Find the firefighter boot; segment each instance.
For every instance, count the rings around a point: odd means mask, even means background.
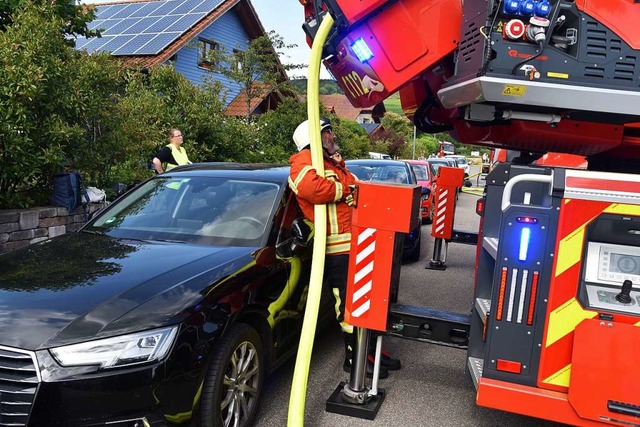
[[[345,359],[343,365],[344,371],[349,373],[351,372],[352,358],[352,348],[347,341],[350,341],[345,336]],[[374,359],[369,355],[367,359],[366,370],[366,374],[367,378],[373,378],[374,366]],[[382,365],[381,362],[379,370],[379,379],[383,379],[388,377],[389,373],[387,368]]]
[[[367,360],[366,369],[366,374],[367,378],[373,378],[374,366],[374,360],[370,355]],[[351,363],[352,359],[350,354],[348,354],[345,359],[343,366],[344,372],[351,373]],[[379,379],[386,379],[389,375],[388,369],[384,367],[381,362],[379,370]]]
[[[380,365],[390,371],[393,371],[401,369],[401,361],[397,358],[392,357],[390,353],[383,347],[381,351]],[[368,359],[373,362],[375,360],[376,340],[377,335],[373,334],[370,343],[369,348]]]

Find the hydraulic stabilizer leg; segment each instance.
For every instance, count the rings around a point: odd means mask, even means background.
[[[365,384],[366,378],[366,369],[368,354],[367,350],[368,348],[370,333],[368,329],[360,328],[354,328],[354,333],[356,336],[356,347],[353,356],[349,382],[343,387],[343,397],[346,402],[357,404],[364,404],[369,400],[368,389]]]
[[[464,177],[464,171],[456,167],[443,167],[438,168],[438,174],[437,185],[434,198],[434,217],[431,230],[431,234],[434,239],[434,248],[433,257],[429,262],[425,268],[429,269],[446,270],[446,264],[447,247],[448,241],[452,239],[452,234],[454,222],[456,197],[458,190],[462,185]]]
[[[341,382],[328,399],[326,405],[327,412],[337,413],[354,417],[372,420],[374,419],[384,399],[385,394],[383,389],[377,389],[377,381],[374,377],[374,386],[375,394],[366,385],[367,365],[370,331],[365,328],[354,328],[354,333],[356,337],[356,342],[352,357],[353,356],[349,382]],[[377,350],[374,371],[374,375],[377,375],[379,371],[379,353]]]
[[[446,270],[446,262],[447,248],[448,244],[447,241],[441,238],[434,238],[434,244],[433,257],[425,268],[429,269],[442,270]]]

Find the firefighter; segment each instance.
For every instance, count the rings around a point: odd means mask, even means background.
[[[307,119],[297,127],[293,135],[293,139],[299,152],[291,156],[290,161],[291,165],[289,185],[296,195],[300,208],[307,219],[314,220],[314,204],[327,204],[327,244],[323,286],[329,286],[332,290],[335,300],[336,318],[340,324],[345,343],[345,359],[343,367],[346,372],[350,372],[354,339],[352,326],[344,322],[345,293],[347,284],[351,230],[351,207],[353,203],[352,190],[356,180],[355,176],[349,172],[339,152],[332,126],[328,119],[322,118],[320,124],[325,177],[318,175],[312,164],[309,133],[309,124]],[[400,361],[383,352],[379,378],[387,378],[389,369],[400,369]],[[371,378],[373,371],[373,360],[370,355],[367,365],[367,375]]]

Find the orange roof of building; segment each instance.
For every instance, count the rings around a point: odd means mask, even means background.
[[[345,119],[355,121],[362,111],[362,109],[360,108],[353,107],[346,96],[342,94],[332,94],[330,95],[319,95],[320,102],[331,112],[341,119]]]
[[[258,82],[252,82],[251,92],[255,90],[256,96],[252,98],[249,106],[250,112],[249,114],[253,114],[258,107],[269,102],[270,99],[274,104],[271,109],[280,102],[280,96],[276,91],[272,91],[268,84]],[[229,116],[236,116],[247,117],[247,92],[242,89],[233,101],[229,103],[224,113]],[[265,104],[263,110],[267,109]]]

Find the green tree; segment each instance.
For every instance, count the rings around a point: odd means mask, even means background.
[[[229,50],[221,46],[210,53],[214,57],[210,59],[215,65],[215,70],[219,72],[240,86],[241,93],[245,94],[247,118],[252,115],[251,107],[253,100],[257,98],[261,99],[273,91],[291,91],[288,79],[286,77],[286,71],[302,67],[298,65],[284,65],[280,62],[280,58],[285,55],[285,51],[296,47],[296,44],[286,44],[281,36],[272,31],[268,34],[249,41],[247,48],[243,51],[239,49]]]
[[[305,103],[302,103],[293,98],[285,98],[279,105],[276,110],[266,112],[258,119],[258,134],[259,146],[257,152],[261,153],[262,159],[260,161],[278,163],[287,162],[289,157],[297,150],[292,139],[293,133],[298,125],[302,122],[307,119],[307,108]]]
[[[8,25],[0,34],[0,114],[3,118],[0,122],[0,206],[22,206],[43,201],[47,196],[46,191],[51,173],[57,171],[63,158],[61,149],[68,140],[73,140],[80,130],[66,120],[75,110],[72,94],[72,70],[67,65],[72,63],[76,54],[67,44],[61,29],[65,27],[65,22],[54,13],[51,6],[45,4],[15,9],[11,12],[12,25]]]
[[[343,158],[348,159],[366,158],[371,150],[371,144],[366,130],[355,121],[343,120],[335,119],[338,124],[334,127],[337,140]],[[331,120],[334,124],[334,119]]]
[[[375,134],[372,138],[372,147],[374,151],[388,154],[393,157],[403,157],[404,151],[408,141],[412,141],[413,131],[413,124],[405,117],[392,112],[387,112],[384,116],[381,122],[383,129]]]
[[[48,1],[38,0],[4,0],[0,2],[0,31],[4,31],[13,24],[14,21],[19,19],[20,14],[23,9],[33,7],[37,8],[46,5],[52,14],[52,18],[59,19],[60,29],[64,35],[72,35],[77,34],[89,37],[98,35],[97,31],[89,30],[87,26],[95,17],[95,9],[90,6],[75,5],[74,1],[64,0],[52,0]],[[71,37],[67,41],[73,44]]]

